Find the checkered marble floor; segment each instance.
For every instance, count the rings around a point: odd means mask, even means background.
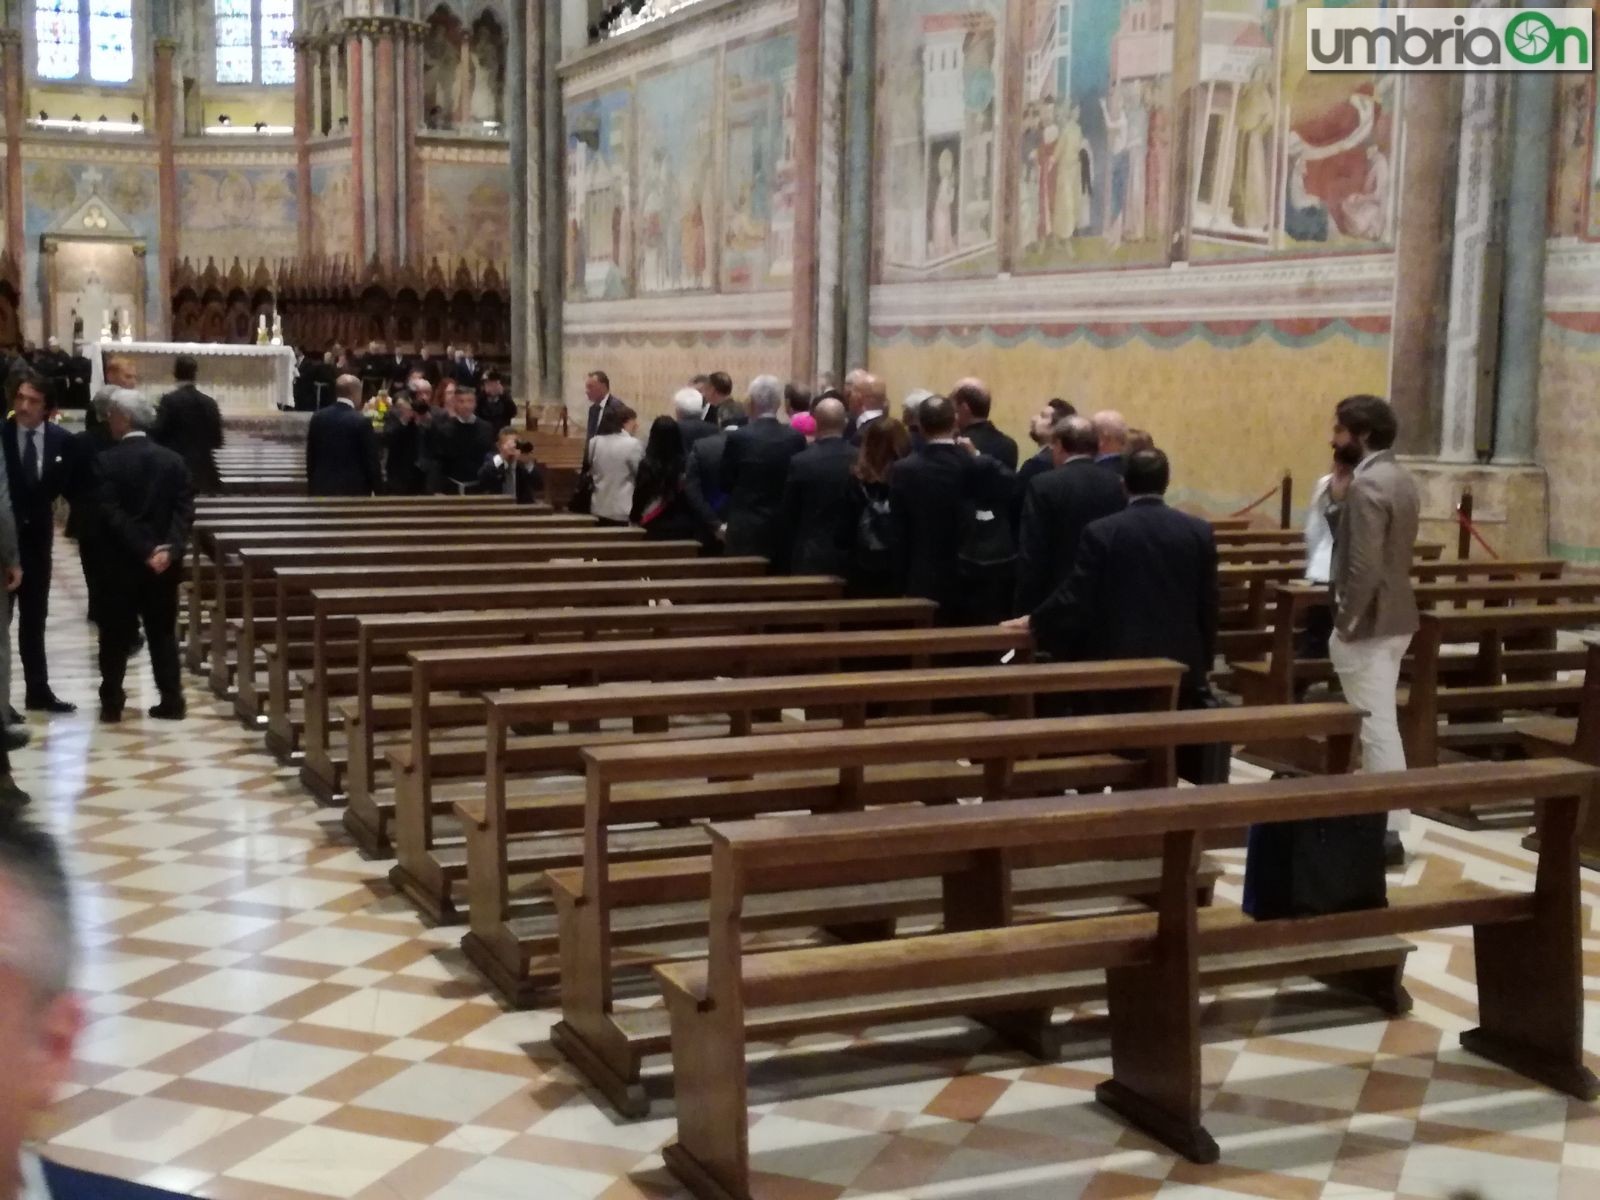
[[[77,716],[34,720],[35,745],[17,756],[18,777],[70,849],[85,952],[81,982],[91,1016],[73,1085],[39,1132],[47,1153],[69,1163],[219,1200],[346,1196],[363,1200],[660,1200],[681,1195],[658,1154],[673,1132],[668,1081],[656,1079],[662,1117],[623,1123],[595,1105],[547,1042],[552,1012],[505,1012],[487,996],[456,947],[459,931],[427,929],[384,880],[387,864],[365,861],[285,770],[197,683],[190,691],[192,717],[180,727],[137,719],[113,730],[93,724],[94,676],[75,563],[61,556],[51,637],[57,691],[85,706]],[[1091,1090],[1108,1069],[1106,1020],[1093,1008],[1073,1015],[1063,1061],[1039,1065],[960,1021],[809,1038],[753,1049],[753,1158],[761,1200],[860,1198],[1126,1200],[1147,1197],[1425,1198],[1472,1186],[1486,1200],[1593,1200],[1600,1195],[1600,1114],[1461,1052],[1455,1035],[1475,1022],[1470,932],[1422,937],[1408,977],[1416,1012],[1394,1023],[1336,1004],[1314,988],[1235,988],[1210,1000],[1204,1016],[1208,1125],[1222,1146],[1222,1165],[1202,1169],[1182,1161],[1094,1106]],[[1528,882],[1531,859],[1511,834],[1467,835],[1418,821],[1409,837],[1421,850],[1405,878]],[[1600,875],[1588,880],[1589,1047],[1600,1052]],[[1236,902],[1242,859],[1232,855],[1220,895]],[[154,702],[147,663],[139,666],[142,705]]]

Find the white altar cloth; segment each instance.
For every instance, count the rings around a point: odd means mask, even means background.
[[[196,358],[199,370],[198,388],[215,398],[225,420],[276,415],[281,407],[292,406],[295,357],[292,347],[248,344],[116,342],[87,344],[84,349],[91,365],[91,394],[97,393],[104,384],[103,358],[112,355],[128,357],[138,368],[141,389],[153,403],[173,387],[172,366],[175,358],[184,354]]]

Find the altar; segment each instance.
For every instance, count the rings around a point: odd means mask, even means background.
[[[243,420],[277,416],[280,409],[292,406],[295,357],[292,347],[247,344],[123,342],[95,342],[82,348],[91,365],[91,395],[104,386],[103,359],[113,355],[129,359],[137,369],[141,389],[153,403],[174,387],[173,362],[182,354],[195,358],[199,367],[198,388],[215,398],[226,422],[233,424]]]

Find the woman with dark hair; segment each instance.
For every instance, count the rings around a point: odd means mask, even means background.
[[[593,481],[592,514],[601,525],[627,525],[633,501],[636,475],[644,450],[634,434],[638,415],[621,401],[606,405],[588,449],[588,463]]]
[[[635,483],[629,521],[644,528],[647,540],[674,540],[691,539],[705,543],[714,538],[714,531],[705,525],[690,502],[686,489],[687,456],[678,422],[672,416],[660,416],[652,423]]]
[[[888,597],[900,594],[903,570],[902,550],[890,506],[888,478],[892,466],[910,452],[910,435],[902,421],[886,416],[866,424],[857,460],[852,470],[854,486],[850,528],[845,533],[845,544],[849,547],[848,594],[853,597]]]

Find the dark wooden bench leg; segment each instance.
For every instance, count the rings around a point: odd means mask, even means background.
[[[1204,1165],[1218,1161],[1218,1145],[1201,1123],[1201,1080],[1195,872],[1199,863],[1197,834],[1167,834],[1164,840],[1163,881],[1156,952],[1152,962],[1107,970],[1107,993],[1111,1022],[1112,1078],[1096,1087],[1096,1100],[1190,1160]]]
[[[1583,1063],[1583,1014],[1585,1001],[1581,943],[1583,924],[1580,896],[1577,831],[1581,800],[1576,798],[1544,801],[1538,819],[1540,851],[1534,894],[1534,914],[1531,920],[1474,928],[1474,942],[1481,1025],[1461,1035],[1463,1048],[1584,1102],[1600,1098],[1600,1081]]]

